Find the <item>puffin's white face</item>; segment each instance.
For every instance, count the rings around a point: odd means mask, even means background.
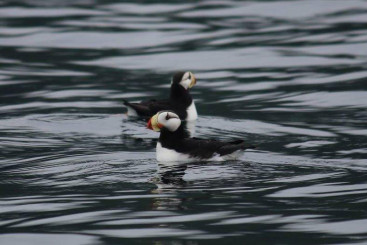
[[[165,128],[172,132],[176,131],[179,127],[181,125],[181,121],[178,115],[172,112],[168,111],[161,111],[163,112],[159,112],[155,115],[148,121],[147,128],[158,132],[159,131],[164,127]]]
[[[194,75],[192,74],[194,73],[189,72],[185,72],[183,76],[182,77],[181,81],[178,83],[187,90],[188,88],[192,88],[196,83],[196,79]]]

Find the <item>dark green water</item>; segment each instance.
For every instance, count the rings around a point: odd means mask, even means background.
[[[174,245],[219,244],[367,244],[367,1],[356,0],[256,1],[198,1],[155,3],[151,1],[127,2],[87,0],[64,1],[2,0],[0,6],[0,245],[89,244],[170,244]],[[212,162],[162,166],[155,160],[156,133],[145,129],[145,121],[125,118],[122,98],[136,101],[153,97],[166,97],[171,75],[178,70],[190,70],[196,74],[199,83],[192,90],[200,117],[196,125],[196,134],[201,137],[225,139],[242,138],[258,145],[258,149],[246,152],[239,161],[219,163]]]

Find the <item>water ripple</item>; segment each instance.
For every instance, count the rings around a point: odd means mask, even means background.
[[[0,244],[152,244],[256,243],[309,244],[364,244],[367,240],[365,203],[367,199],[366,170],[367,145],[365,124],[367,117],[366,82],[366,2],[361,0],[249,1],[198,1],[181,3],[123,2],[83,0],[65,1],[4,1],[0,3],[0,212]],[[166,97],[172,73],[177,70],[190,70],[198,77],[198,83],[192,90],[200,117],[196,124],[196,136],[223,140],[244,139],[258,148],[244,152],[238,161],[161,164],[155,161],[155,147],[158,134],[146,129],[146,120],[127,118],[121,99],[136,101],[157,97]]]

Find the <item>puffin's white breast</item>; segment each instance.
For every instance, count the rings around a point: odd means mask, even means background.
[[[203,161],[219,161],[236,160],[243,152],[243,150],[239,150],[227,155],[221,156],[217,155],[219,154],[214,154],[211,158],[205,159],[201,159],[193,157],[190,157],[189,155],[177,152],[174,150],[162,147],[162,146],[160,142],[158,142],[156,148],[156,153],[157,161],[162,162],[182,162]]]
[[[187,110],[187,116],[186,120],[188,121],[192,120],[196,120],[198,117],[197,111],[196,108],[194,101],[194,99],[191,104],[187,109],[186,112]]]
[[[188,155],[177,152],[175,150],[169,149],[162,147],[161,143],[159,142],[158,141],[156,148],[156,153],[157,161],[162,162],[171,162],[184,161],[188,161],[193,160]]]

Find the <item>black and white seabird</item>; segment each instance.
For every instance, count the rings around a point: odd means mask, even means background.
[[[158,112],[164,110],[169,110],[175,112],[179,116],[181,120],[188,120],[186,121],[196,120],[198,116],[194,101],[188,90],[193,87],[196,83],[196,79],[192,72],[186,71],[188,72],[179,72],[175,73],[173,77],[171,82],[170,95],[167,100],[153,100],[145,101],[138,103],[130,103],[124,99],[124,104],[128,110],[127,114],[130,116],[136,116],[151,117]]]
[[[192,161],[215,161],[236,160],[244,150],[256,148],[254,146],[246,144],[243,140],[237,140],[226,142],[210,139],[190,138],[185,130],[185,127],[182,127],[180,118],[174,112],[168,111],[160,111],[148,121],[147,128],[159,132],[160,130],[160,135],[156,149],[156,156],[158,161],[163,162]]]

